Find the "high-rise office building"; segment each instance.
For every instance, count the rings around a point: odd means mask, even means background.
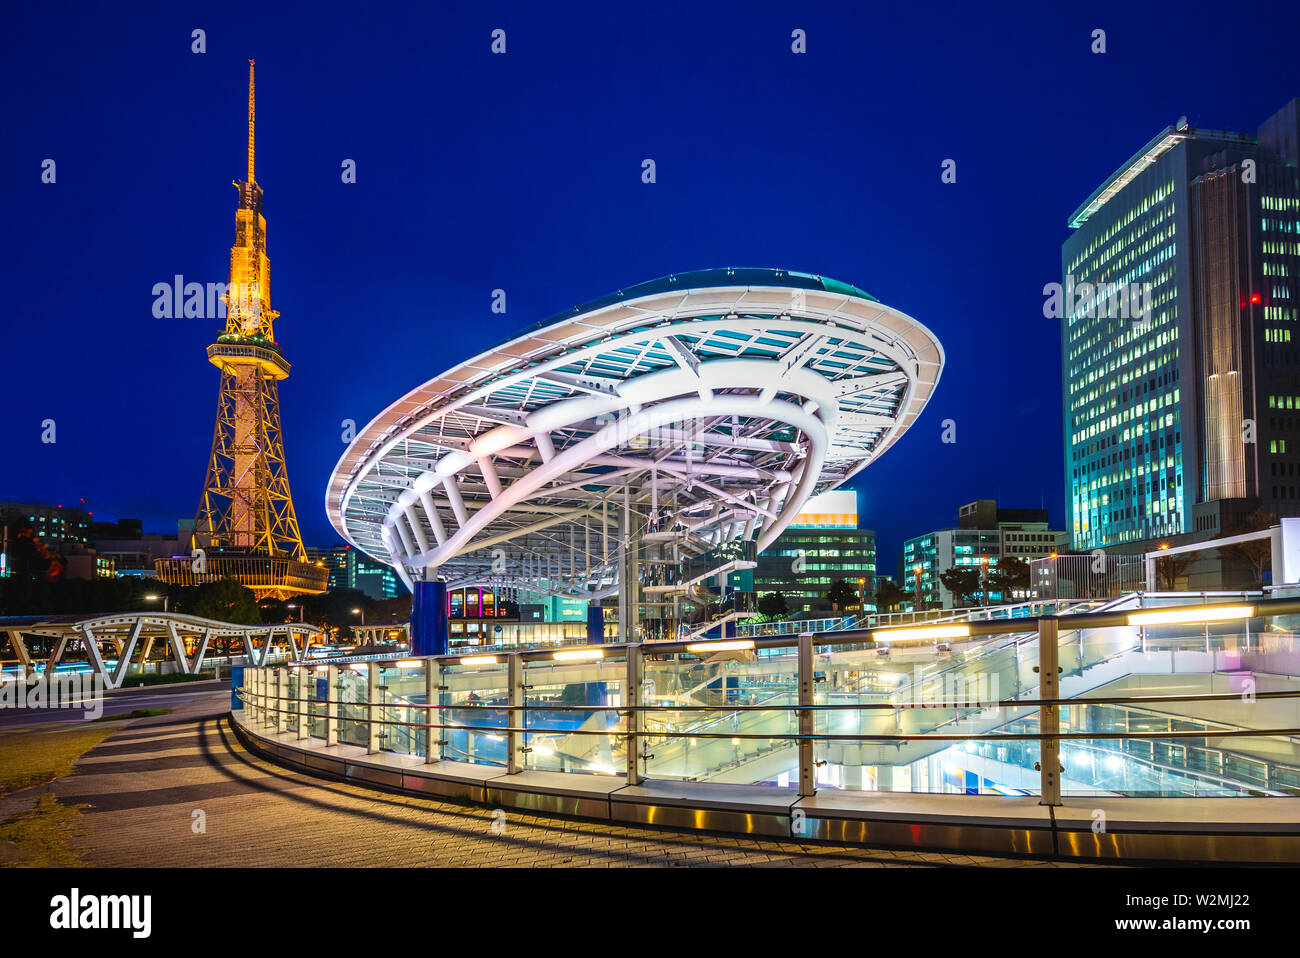
[[[1160,133],[1100,186],[1068,221],[1074,231],[1063,245],[1061,310],[1067,523],[1075,549],[1102,548],[1186,533],[1218,534],[1258,508],[1279,515],[1296,515],[1300,505],[1300,333],[1300,154],[1296,100],[1260,125],[1257,135],[1190,128],[1184,119]]]
[[[349,545],[340,545],[329,548],[305,547],[306,561],[322,566],[328,570],[327,588],[331,590],[344,589],[357,590],[376,600],[392,599],[404,592],[392,568],[372,560]]]
[[[755,593],[779,592],[784,595],[791,612],[830,611],[833,605],[823,597],[835,580],[845,578],[864,598],[867,605],[872,605],[875,592],[875,533],[871,530],[858,528],[856,491],[836,490],[812,497],[794,520],[769,548],[758,555],[753,580]]]

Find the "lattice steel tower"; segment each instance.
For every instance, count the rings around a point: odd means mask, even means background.
[[[254,60],[249,60],[247,180],[233,182],[239,191],[235,242],[231,249],[224,333],[206,350],[209,361],[221,370],[216,425],[205,482],[195,524],[194,548],[203,552],[202,560],[160,560],[158,571],[163,580],[186,584],[226,577],[237,578],[261,597],[285,598],[296,593],[324,591],[328,573],[323,567],[307,562],[287,477],[278,398],[278,382],[288,377],[291,368],[274,337],[273,323],[279,314],[270,304],[270,266],[266,251],[266,224],[262,212],[263,193],[255,178],[255,105]]]

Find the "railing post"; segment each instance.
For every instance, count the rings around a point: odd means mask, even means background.
[[[814,704],[814,689],[812,659],[812,633],[803,633],[798,636],[797,653],[798,687],[799,691],[798,732],[800,736],[812,735],[814,728],[813,713],[809,707]],[[812,797],[815,793],[815,774],[813,741],[801,737],[798,742],[799,786],[799,797]]]
[[[276,718],[275,725],[277,733],[286,732],[288,728],[288,703],[287,699],[288,671],[286,667],[282,665],[276,668],[276,686],[275,713]]]
[[[636,710],[642,705],[641,685],[643,680],[643,662],[642,647],[638,645],[627,647],[626,660],[626,703],[629,708],[626,719],[626,779],[628,785],[639,785],[641,780],[639,765],[639,759],[641,748],[640,736],[637,734],[640,728],[640,712]]]
[[[380,664],[373,661],[368,664],[367,675],[367,703],[366,716],[368,721],[367,728],[367,754],[377,754],[380,750],[381,734],[383,730],[380,723],[384,715],[380,685]]]
[[[442,668],[440,660],[431,658],[426,660],[425,697],[427,705],[437,706],[441,705],[442,683]],[[441,757],[444,728],[427,728],[425,742],[426,764],[436,763]],[[427,723],[444,725],[441,708],[431,708],[425,711]]]
[[[269,666],[259,667],[260,698],[262,705],[261,722],[264,727],[274,727],[276,713],[272,709],[271,697],[272,693],[272,680]]]
[[[326,730],[326,746],[338,745],[339,721],[339,667],[335,665],[328,665],[327,670]]]
[[[245,697],[245,714],[248,722],[260,721],[258,708],[259,702],[256,669],[250,666],[245,668],[243,675],[243,682]]]
[[[297,678],[297,694],[296,698],[297,720],[297,736],[299,740],[307,738],[310,732],[309,702],[308,695],[309,684],[312,680],[310,669],[304,666],[298,666],[296,670]]]
[[[508,695],[507,726],[513,728],[522,727],[525,716],[522,708],[525,696],[522,653],[509,653],[507,678],[508,686]],[[507,774],[516,774],[522,770],[523,746],[522,733],[509,730],[506,734],[507,754]]]
[[[1061,780],[1060,741],[1055,737],[1059,730],[1059,705],[1039,705],[1040,732],[1046,737],[1041,740],[1040,755],[1040,805],[1061,806]],[[1036,670],[1039,674],[1038,699],[1058,699],[1060,694],[1059,672],[1058,620],[1054,618],[1043,617],[1038,620],[1038,651],[1039,663]]]

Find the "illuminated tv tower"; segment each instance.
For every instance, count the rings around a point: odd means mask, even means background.
[[[254,60],[249,60],[247,174],[245,181],[233,181],[239,192],[235,242],[231,250],[224,333],[206,350],[209,361],[221,370],[217,418],[204,487],[196,517],[192,557],[157,560],[160,579],[187,586],[228,577],[242,582],[260,598],[324,592],[329,574],[324,567],[307,562],[287,477],[277,386],[291,371],[274,336],[273,322],[279,315],[270,304],[270,266],[266,251],[266,224],[262,212],[263,193],[255,178],[255,103]]]

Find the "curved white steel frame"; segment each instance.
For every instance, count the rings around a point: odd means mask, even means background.
[[[754,539],[758,551],[769,546],[814,493],[839,485],[884,452],[915,421],[936,387],[944,361],[942,347],[925,326],[851,287],[805,288],[782,278],[807,275],[764,270],[772,285],[691,285],[692,273],[669,278],[677,287],[583,309],[535,329],[450,370],[393,403],[359,434],[336,466],[327,490],[327,510],[334,527],[352,544],[396,569],[408,586],[421,577],[522,587],[559,595],[608,594],[614,586],[621,513],[627,503],[655,518],[654,531],[675,531],[684,554],[698,553],[735,538]]]

